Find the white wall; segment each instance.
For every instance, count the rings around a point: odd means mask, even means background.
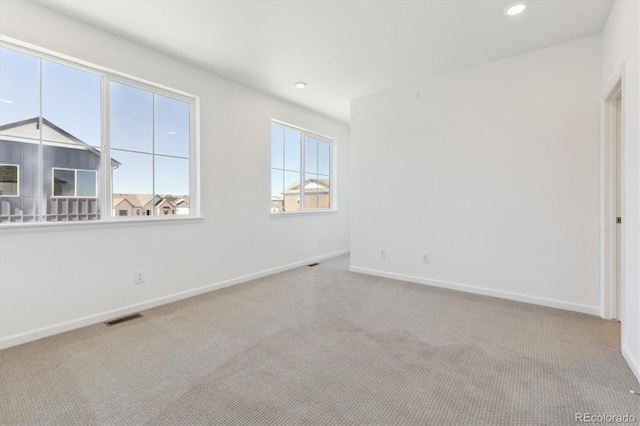
[[[351,260],[352,270],[590,313],[599,315],[599,163],[600,37],[594,36],[468,69],[353,101],[351,119],[351,181],[352,187]],[[430,263],[420,263],[420,252],[430,253]],[[387,250],[387,258],[378,257],[381,247]],[[413,92],[421,93],[416,102]]]
[[[624,62],[623,110],[624,114],[623,145],[625,159],[624,164],[624,191],[623,232],[624,254],[622,328],[622,352],[634,371],[636,377],[640,380],[640,223],[640,150],[638,145],[640,138],[639,124],[640,116],[640,69],[639,65],[640,37],[640,1],[619,1],[615,3],[602,34],[602,67],[601,94],[606,96],[604,92]]]
[[[348,249],[349,225],[348,175],[349,133],[348,126],[253,91],[133,43],[28,2],[2,2],[0,8],[0,26],[3,35],[27,42],[141,78],[200,96],[202,209],[204,220],[195,222],[65,226],[43,228],[0,229],[0,346],[5,347],[42,336],[98,321],[201,291],[204,286],[229,284],[294,264]],[[338,214],[270,218],[270,123],[271,117],[337,138],[338,156]],[[139,269],[146,270],[146,284],[133,285],[133,272]]]

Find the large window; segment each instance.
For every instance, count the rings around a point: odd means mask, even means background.
[[[331,183],[332,179],[331,154],[333,141],[332,139],[277,122],[271,123],[271,213],[284,213],[329,210],[333,209]]]
[[[149,216],[196,215],[194,195],[197,169],[195,130],[196,98],[188,95],[2,42],[0,50],[0,197],[0,223],[116,219],[121,216],[120,206],[127,205],[129,210],[146,213],[126,216],[143,220]]]

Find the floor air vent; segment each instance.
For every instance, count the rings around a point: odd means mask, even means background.
[[[132,320],[142,317],[142,314],[138,313],[137,313],[130,315],[116,319],[109,321],[105,322],[106,326],[111,326],[115,325]]]
[[[314,263],[307,265],[309,267],[313,267],[318,265],[321,263]]]

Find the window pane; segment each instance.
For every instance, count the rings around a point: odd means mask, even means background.
[[[38,118],[40,113],[39,100],[39,59],[35,57],[6,48],[0,48],[0,125],[4,125],[30,119]],[[19,134],[19,128],[14,127],[2,130],[2,134]]]
[[[97,188],[96,173],[95,171],[85,171],[79,170],[76,177],[77,191],[77,197],[96,197]]]
[[[311,174],[307,173],[305,176],[305,184],[304,188],[305,190],[305,195],[304,199],[305,201],[304,208],[307,210],[318,210],[318,179],[317,174]]]
[[[273,168],[284,169],[284,128],[276,125],[272,124],[271,131],[271,167]]]
[[[284,189],[284,171],[277,169],[272,169],[271,174],[271,196],[282,196]]]
[[[284,170],[272,169],[271,172],[271,212],[279,212],[283,211],[284,206],[283,202],[284,182]]]
[[[155,215],[174,215],[179,213],[178,208],[182,205],[180,200],[189,199],[189,160],[167,157],[155,156],[155,191],[156,196],[155,207]],[[188,214],[189,210],[181,211],[181,214]]]
[[[317,188],[318,196],[318,209],[330,209],[330,176],[326,175],[318,175],[318,184]]]
[[[301,154],[300,149],[301,136],[300,132],[294,131],[289,129],[285,129],[285,169],[292,171],[300,171],[300,158]]]
[[[172,196],[189,196],[189,160],[167,157],[155,156],[155,193],[163,196],[171,195]]]
[[[158,95],[155,95],[155,153],[189,158],[189,103]]]
[[[71,170],[53,169],[53,196],[71,197],[75,196],[75,172]]]
[[[118,83],[112,82],[110,90],[111,98],[110,119],[111,147],[143,152],[152,153],[153,145],[153,95],[148,92]]]
[[[75,68],[48,61],[42,60],[42,100],[43,116],[51,125],[43,129],[43,135],[44,139],[56,141],[84,143],[96,147],[101,147],[101,77]],[[82,142],[76,142],[75,138]]]
[[[305,139],[305,149],[304,153],[305,159],[305,172],[310,173],[318,173],[318,142],[316,139],[306,136]]]
[[[17,174],[17,196],[6,196],[0,197],[0,222],[30,222],[39,221],[39,196],[40,192],[37,186],[38,178],[38,159],[39,145],[37,141],[26,139],[14,138],[7,140],[0,137],[0,164],[10,168],[5,170],[9,175],[9,180],[12,180],[11,173],[11,168],[15,167]],[[50,195],[50,186],[46,193]]]
[[[289,212],[296,211],[300,211],[300,196],[301,192],[300,189],[300,173],[285,171],[284,174],[284,211]]]
[[[118,212],[125,209],[128,213],[127,216],[132,216],[135,211],[139,209],[145,216],[154,214],[153,191],[153,168],[152,155],[126,152],[116,150],[112,150],[112,159],[121,164],[113,170],[113,215],[123,215]]]
[[[15,165],[0,165],[0,196],[18,196],[18,167]]]
[[[327,177],[330,173],[330,143],[326,141],[318,140],[318,168],[317,172],[320,174],[327,175]]]

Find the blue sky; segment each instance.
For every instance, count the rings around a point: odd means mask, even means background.
[[[187,159],[161,156],[152,153],[189,158],[189,104],[118,83],[112,82],[110,87],[111,103],[110,109],[111,157],[123,164],[113,174],[113,193],[152,193],[155,185],[155,193],[178,195],[187,195],[189,191],[189,165]],[[89,145],[99,147],[101,131],[101,76],[42,59],[42,116]],[[40,59],[2,47],[0,54],[0,125],[40,116]],[[137,151],[133,153],[122,151],[123,149]]]

